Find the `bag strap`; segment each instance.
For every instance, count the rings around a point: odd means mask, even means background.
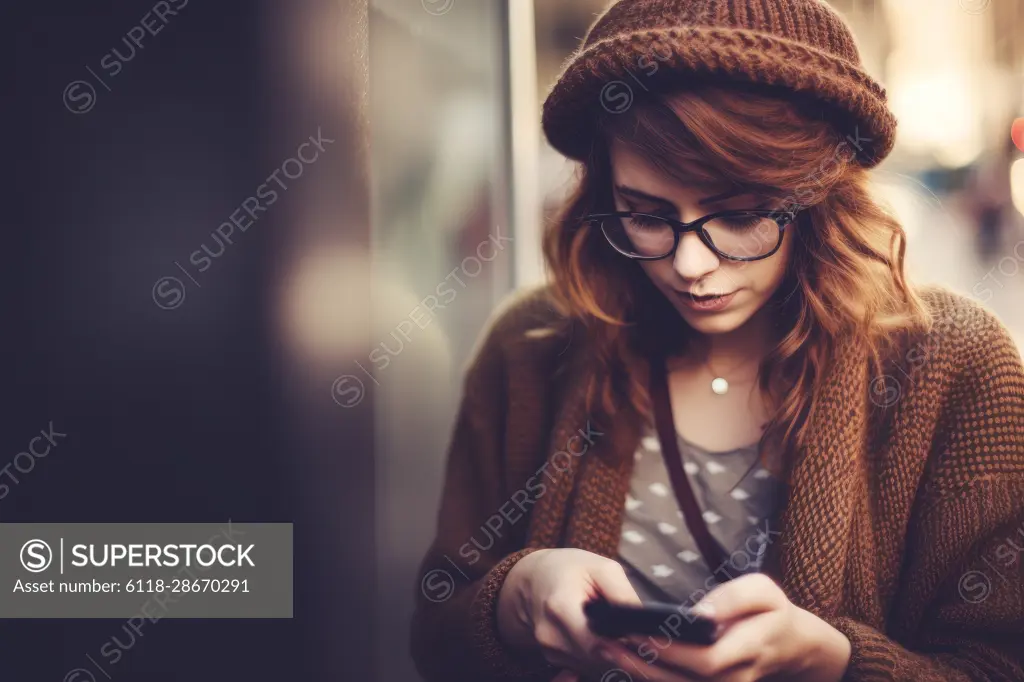
[[[711,535],[705,522],[682,464],[682,458],[678,446],[678,438],[672,414],[665,361],[663,356],[657,355],[651,360],[649,386],[656,427],[661,446],[661,450],[676,498],[688,528],[696,543],[709,569],[714,572],[726,562],[725,553]]]

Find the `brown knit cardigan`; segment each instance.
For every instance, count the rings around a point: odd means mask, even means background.
[[[791,491],[778,520],[780,532],[770,546],[765,569],[795,605],[815,613],[849,638],[853,653],[843,682],[878,680],[935,681],[1024,680],[1024,372],[1020,354],[1003,324],[986,307],[944,288],[930,286],[919,289],[935,321],[934,329],[893,354],[882,377],[871,377],[864,347],[842,341],[809,418],[811,441],[790,474]],[[449,448],[437,534],[419,569],[411,637],[412,653],[419,672],[430,682],[551,679],[557,671],[541,658],[508,650],[498,638],[495,616],[498,592],[507,573],[521,557],[541,547],[576,547],[615,559],[640,420],[623,414],[612,427],[590,423],[585,406],[587,338],[547,335],[541,331],[554,316],[545,288],[514,295],[494,316],[474,353],[464,380],[464,395]]]

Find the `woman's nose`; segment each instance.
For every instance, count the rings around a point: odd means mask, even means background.
[[[704,244],[696,233],[690,232],[682,235],[674,257],[674,266],[678,273],[686,280],[697,280],[719,267],[720,263],[719,257]]]

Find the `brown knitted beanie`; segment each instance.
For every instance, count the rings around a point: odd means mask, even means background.
[[[886,90],[864,71],[853,36],[842,18],[821,0],[618,0],[593,23],[584,42],[567,62],[543,106],[543,128],[551,145],[570,158],[585,160],[590,153],[595,118],[602,110],[611,115],[625,112],[637,97],[669,89],[706,84],[732,83],[780,94],[810,106],[833,123],[858,150],[857,161],[864,167],[876,166],[892,149],[897,122],[888,108]]]

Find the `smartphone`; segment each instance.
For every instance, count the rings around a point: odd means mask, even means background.
[[[693,613],[689,608],[674,604],[658,602],[647,602],[640,606],[612,604],[601,597],[585,603],[584,610],[591,631],[603,637],[616,638],[632,635],[647,635],[690,644],[709,645],[716,641],[717,624],[712,620]]]

